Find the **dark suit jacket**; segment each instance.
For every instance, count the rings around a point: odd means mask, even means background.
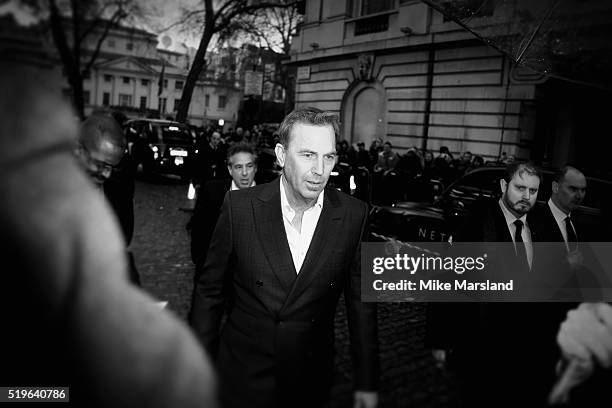
[[[536,303],[491,302],[487,303],[433,303],[428,306],[426,339],[430,347],[452,350],[449,363],[457,372],[462,384],[465,407],[496,406],[517,406],[528,403],[532,406],[543,406],[550,381],[542,383],[541,376],[546,375],[551,380],[554,366],[549,357],[542,355],[545,342],[539,328],[541,311]],[[513,273],[532,273],[538,260],[535,252],[531,271],[521,269],[527,265],[518,261],[512,246],[502,247],[489,243],[513,242],[503,213],[496,200],[476,209],[453,237],[456,242],[481,242],[488,250],[487,269],[496,270],[504,268]],[[532,241],[536,241],[537,234],[530,216],[527,220],[532,236]]]
[[[559,273],[569,273],[570,267],[564,257],[566,250],[562,234],[548,204],[538,207],[534,212],[534,221],[539,232],[538,237],[541,242],[556,242],[560,243],[557,253],[558,259],[547,262],[545,267],[553,268]],[[607,388],[612,378],[612,371],[598,369],[590,379],[573,390],[571,394],[571,407],[601,407],[609,405]],[[579,302],[564,302],[547,305],[550,318],[547,322],[543,322],[548,328],[551,349],[556,351],[554,355],[557,360],[561,358],[561,354],[556,344],[556,335],[569,310],[578,307]],[[571,216],[579,241],[583,235],[580,222],[578,217]],[[593,257],[592,252],[586,243],[581,243],[580,248],[585,258]],[[596,264],[594,274],[604,279],[601,284],[605,284],[606,277]],[[579,267],[576,273],[589,274],[592,272]]]
[[[217,358],[223,397],[226,406],[268,407],[273,406],[321,406],[327,397],[332,382],[335,309],[340,295],[344,289],[356,377],[356,389],[371,390],[377,388],[378,360],[376,304],[360,302],[360,242],[366,225],[367,204],[330,188],[325,190],[323,209],[301,271],[296,275],[282,220],[279,179],[270,183],[243,190],[228,192],[211,243],[206,263],[196,286],[191,323],[203,344],[214,352],[216,340],[220,340]],[[222,287],[225,273],[232,273],[236,304],[219,336],[219,328],[223,305]]]
[[[221,207],[226,193],[230,188],[232,179],[225,179],[223,180],[214,180],[207,182],[199,188],[198,194],[193,214],[189,223],[189,228],[191,232],[191,255],[193,263],[196,264],[196,270],[201,269],[205,261],[210,241],[216,224],[219,217]]]

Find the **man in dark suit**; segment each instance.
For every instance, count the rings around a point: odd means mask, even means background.
[[[549,261],[544,265],[578,291],[581,285],[590,286],[606,285],[607,280],[601,268],[593,262],[594,254],[586,242],[588,234],[584,231],[573,213],[576,207],[582,203],[586,195],[587,183],[585,175],[574,167],[567,165],[557,170],[554,175],[551,188],[553,193],[547,203],[534,212],[534,220],[540,233],[539,240],[548,243],[559,242],[559,249],[546,244],[549,248]],[[562,351],[556,354],[562,366],[576,357],[575,350],[585,350],[573,336],[579,339],[590,334],[589,327],[592,310],[584,304],[578,306],[578,302],[564,302],[547,305],[550,319],[541,323],[547,326],[552,333],[549,337],[550,345],[554,344],[556,332],[560,332],[558,341]],[[591,394],[591,385],[600,383],[602,376],[598,371],[593,369],[592,360],[587,360],[588,369],[562,371],[559,378],[572,378],[573,386],[582,383],[593,371],[597,371],[596,379],[583,387],[577,387],[573,400],[576,406],[597,406],[599,394]],[[587,322],[583,327],[581,319]],[[589,337],[585,337],[585,343],[588,343]],[[566,324],[561,324],[567,317]],[[581,294],[573,294],[574,298]],[[608,381],[611,376],[607,373]]]
[[[577,248],[578,234],[576,222],[571,216],[572,211],[583,202],[586,193],[587,183],[584,174],[574,167],[568,166],[564,166],[555,172],[552,184],[552,193],[547,205],[539,209],[536,213],[539,226],[542,234],[541,239],[544,242],[564,242],[567,252],[575,252]]]
[[[314,108],[306,108],[289,113],[279,128],[280,142],[274,149],[283,175],[274,182],[227,193],[211,242],[206,262],[196,286],[191,323],[205,347],[214,352],[218,341],[217,363],[220,376],[222,399],[226,407],[322,407],[329,397],[333,374],[334,318],[339,295],[344,290],[355,371],[356,406],[373,407],[377,406],[378,355],[376,305],[362,303],[360,297],[360,242],[366,226],[367,204],[326,186],[336,159],[335,140],[338,133],[337,116]],[[228,272],[232,276],[235,304],[220,335],[219,329],[223,305],[222,289],[224,277]]]
[[[529,304],[507,303],[464,303],[460,304],[431,304],[428,309],[428,326],[427,341],[434,349],[434,358],[441,364],[445,363],[447,356],[461,383],[462,404],[467,407],[516,406],[539,399],[544,402],[547,388],[535,386],[529,382],[541,368],[535,364],[536,350],[541,350],[539,336],[534,328],[530,314],[532,310]],[[499,200],[475,211],[453,237],[453,241],[498,243],[489,247],[487,269],[493,271],[505,270],[502,276],[524,276],[529,273],[534,263],[534,233],[528,213],[535,204],[541,178],[539,171],[532,164],[516,162],[508,166],[505,178],[500,181],[502,196]]]
[[[120,125],[108,112],[96,112],[83,122],[80,129],[78,146],[75,152],[79,162],[89,176],[96,187],[102,191],[117,218],[122,229],[127,254],[129,262],[129,273],[130,279],[135,285],[140,286],[140,279],[132,252],[128,250],[133,235],[134,221],[133,203],[135,187],[135,171],[134,164],[126,153],[127,144]]]
[[[257,155],[252,145],[242,144],[236,144],[229,148],[227,155],[227,169],[231,178],[212,180],[207,182],[198,189],[198,195],[193,214],[187,228],[191,234],[191,251],[192,261],[196,266],[196,270],[201,270],[205,262],[209,244],[220,212],[224,197],[227,191],[248,188],[255,185],[255,178],[257,171]],[[197,282],[197,274],[194,278]]]
[[[225,173],[224,171],[226,155],[226,146],[222,141],[221,134],[215,130],[209,137],[208,140],[204,140],[203,145],[198,147],[199,153],[196,160],[193,178],[196,185],[200,185],[209,180],[225,178]]]

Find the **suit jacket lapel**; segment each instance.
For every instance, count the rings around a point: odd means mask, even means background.
[[[343,212],[335,190],[330,188],[325,190],[325,195],[323,203],[323,208],[320,216],[311,242],[301,269],[285,302],[283,309],[287,306],[292,304],[294,298],[300,295],[313,281],[320,273],[324,264],[334,248],[333,240],[339,236],[334,231],[338,231],[341,219],[343,218]]]
[[[258,197],[253,202],[253,208],[257,233],[263,249],[264,254],[273,271],[284,289],[288,294],[296,278],[296,273],[287,239],[283,221],[280,200],[280,178],[275,181],[267,184]]]

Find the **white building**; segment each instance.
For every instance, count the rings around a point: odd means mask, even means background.
[[[436,151],[444,145],[456,153],[468,150],[493,160],[503,152],[523,159],[539,157],[553,164],[561,164],[567,161],[589,162],[588,156],[574,146],[587,140],[591,147],[597,143],[584,124],[604,120],[593,114],[607,97],[571,89],[567,83],[555,82],[540,74],[513,65],[508,58],[420,1],[410,0],[339,0],[335,1],[305,0],[305,22],[293,42],[291,64],[297,67],[296,106],[312,105],[339,113],[342,124],[342,138],[352,143],[363,141],[368,145],[375,137],[391,141],[400,153],[411,146]],[[484,8],[482,15],[472,16],[471,24],[485,30],[508,21],[507,15]],[[590,11],[598,22],[590,27],[594,36],[604,35],[611,28],[610,8],[603,10]]]
[[[111,29],[102,44],[97,58],[83,84],[86,115],[99,108],[110,107],[123,111],[128,117],[150,116],[159,114],[161,118],[174,117],[178,106],[189,69],[190,58],[188,54],[159,49],[157,35],[143,30],[127,27],[116,27]],[[227,126],[231,126],[235,123],[242,96],[238,88],[224,81],[217,81],[203,74],[195,87],[189,110],[188,120],[192,125],[203,125],[223,118]],[[60,77],[63,70],[51,39],[47,37],[45,46],[55,54],[54,63]],[[92,36],[92,40],[84,45],[83,62],[91,55],[95,48],[96,36]],[[71,91],[65,77],[61,89],[67,94]]]

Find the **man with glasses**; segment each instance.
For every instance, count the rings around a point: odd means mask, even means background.
[[[126,142],[120,126],[112,117],[101,114],[94,114],[84,121],[81,127],[79,135],[79,146],[76,152],[81,164],[85,170],[97,187],[102,188],[104,182],[110,178],[113,168],[119,164],[125,153],[126,149]]]
[[[102,113],[94,113],[82,123],[79,134],[79,145],[75,152],[79,162],[98,189],[102,190],[109,204],[113,209],[123,230],[126,247],[130,244],[132,238],[134,225],[133,199],[134,195],[134,174],[125,168],[130,166],[125,161],[127,144],[121,128],[117,121],[112,116]],[[135,285],[140,285],[140,278],[131,252],[127,251],[130,279]]]

